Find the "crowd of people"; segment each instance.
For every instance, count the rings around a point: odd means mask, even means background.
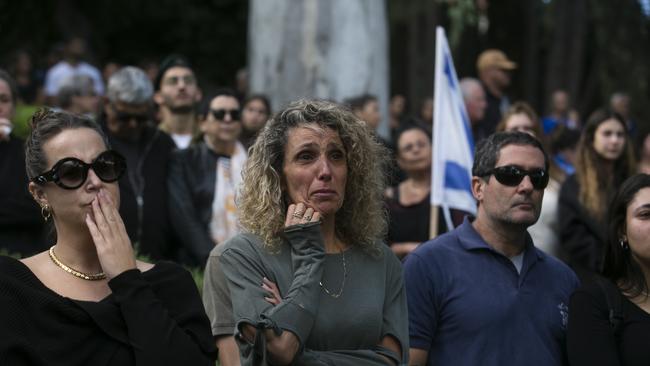
[[[391,98],[388,117],[390,136],[376,133],[382,118],[377,97],[366,93],[341,101],[296,100],[273,114],[268,96],[225,88],[204,92],[189,59],[174,54],[149,67],[108,65],[102,72],[83,60],[85,44],[79,38],[68,41],[62,56],[43,76],[31,71],[28,54],[18,51],[8,72],[0,69],[0,236],[0,256],[0,364],[22,365],[71,364],[141,365],[185,364],[258,365],[268,364],[331,365],[545,365],[646,365],[650,356],[641,343],[650,322],[650,256],[646,243],[650,237],[650,136],[630,114],[629,95],[615,92],[609,103],[583,119],[574,109],[566,91],[554,91],[545,117],[524,101],[511,101],[506,93],[517,64],[497,49],[483,51],[476,64],[478,78],[462,78],[459,83],[476,147],[470,187],[478,208],[475,216],[456,210],[437,213],[437,236],[432,240],[430,204],[433,100],[425,97],[416,117],[406,114],[407,99],[398,93]],[[31,116],[25,142],[13,132],[16,107],[22,103],[48,105]],[[183,266],[205,270],[202,295]]]

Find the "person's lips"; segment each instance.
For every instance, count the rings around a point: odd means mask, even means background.
[[[311,194],[314,196],[318,198],[328,198],[337,195],[337,192],[333,190],[329,189],[318,189],[320,190],[316,190]]]

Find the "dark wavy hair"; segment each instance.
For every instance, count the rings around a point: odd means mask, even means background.
[[[624,181],[620,188],[611,201],[608,218],[609,223],[604,255],[603,275],[618,285],[621,290],[628,296],[633,298],[649,291],[647,282],[640,266],[634,258],[628,245],[623,246],[622,237],[626,234],[627,212],[628,207],[636,195],[641,189],[650,188],[650,175],[644,174],[636,174]]]

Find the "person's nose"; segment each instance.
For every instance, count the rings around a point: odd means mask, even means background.
[[[318,173],[318,179],[321,180],[327,181],[331,180],[332,175],[331,168],[331,163],[329,162],[327,158],[323,157],[319,160]]]
[[[518,191],[522,193],[527,193],[532,192],[534,188],[531,180],[529,176],[527,174],[522,180],[518,186]]]
[[[87,188],[91,190],[97,190],[101,188],[103,184],[103,182],[97,175],[92,168],[87,171],[89,172],[88,173],[86,183]]]

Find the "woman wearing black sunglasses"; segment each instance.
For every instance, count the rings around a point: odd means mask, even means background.
[[[602,255],[605,242],[605,217],[610,199],[624,180],[635,172],[635,160],[626,130],[626,124],[620,115],[606,110],[598,110],[592,114],[584,128],[578,147],[575,166],[576,172],[565,181],[560,191],[558,213],[560,228],[560,241],[568,255],[568,261],[583,282],[591,280],[593,273],[600,270],[602,262]]]
[[[106,137],[94,122],[78,116],[44,110],[32,116],[32,131],[26,143],[26,161],[30,191],[40,207],[44,220],[53,222],[56,242],[49,250],[20,261],[7,257],[0,258],[0,364],[59,365],[144,365],[185,364],[209,365],[214,357],[209,324],[198,294],[190,275],[179,267],[169,263],[151,264],[135,260],[133,249],[118,210],[120,197],[117,181],[126,169],[124,158],[108,149]]]

